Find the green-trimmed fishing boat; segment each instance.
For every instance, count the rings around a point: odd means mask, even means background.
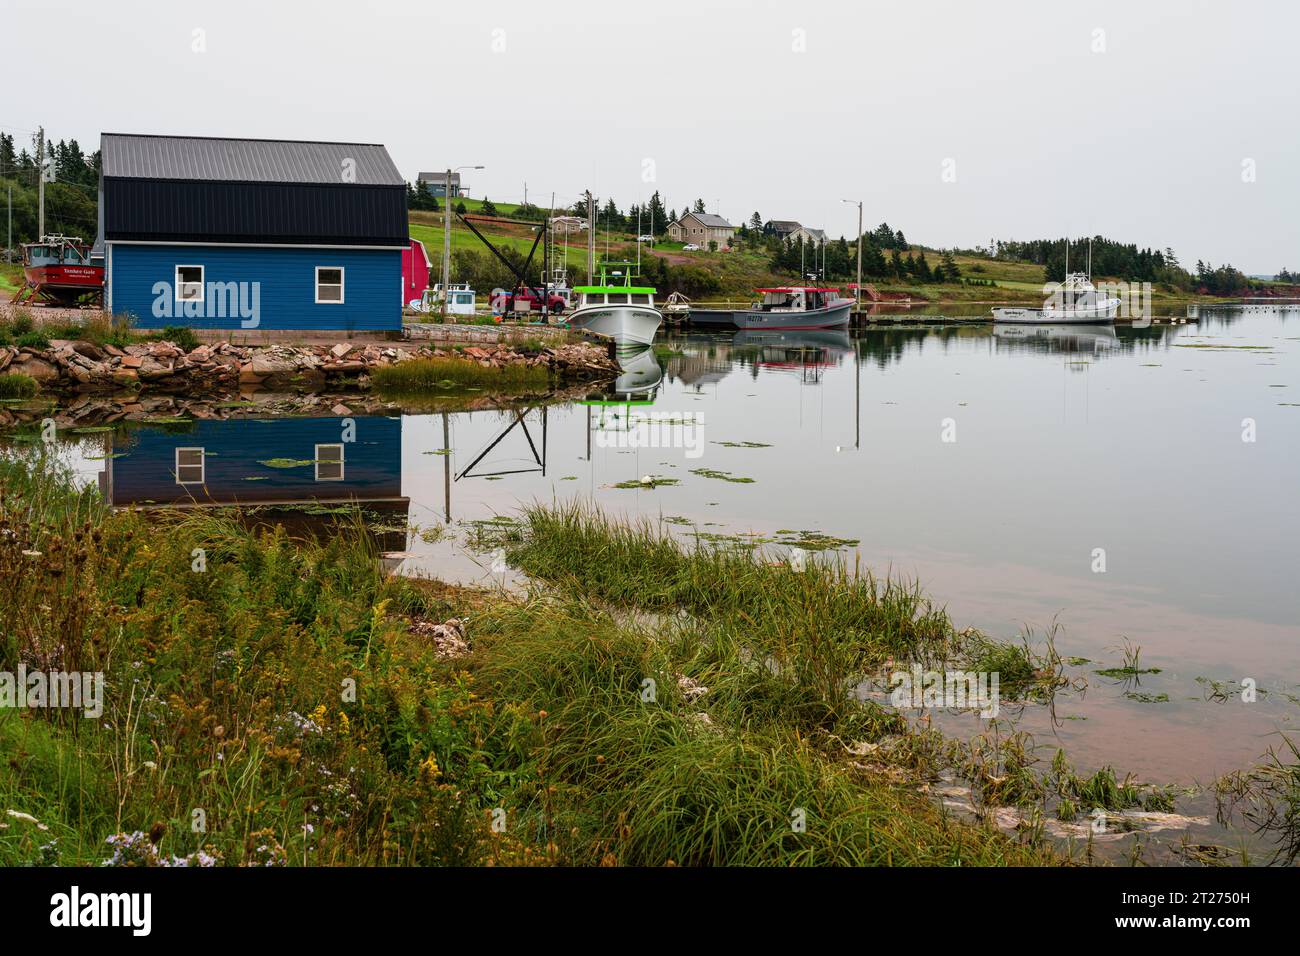
[[[599,284],[575,287],[574,291],[578,296],[578,306],[569,318],[569,327],[581,329],[612,338],[619,345],[649,346],[664,319],[654,305],[655,287],[632,285],[634,262],[610,261],[599,263]]]

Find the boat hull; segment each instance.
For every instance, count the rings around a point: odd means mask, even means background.
[[[800,311],[782,311],[738,310],[733,313],[733,325],[740,330],[762,329],[800,330],[834,328],[848,325],[852,300],[843,300],[819,309]]]
[[[699,309],[690,309],[688,316],[688,322],[695,327],[731,329],[735,328],[733,311],[729,310]]]
[[[998,308],[993,310],[993,322],[998,323],[1029,324],[1041,323],[1053,325],[1076,324],[1102,324],[1112,322],[1117,315],[1119,302],[1115,301],[1091,307],[1061,310],[1010,308]]]
[[[651,345],[663,319],[657,310],[646,306],[628,305],[602,305],[581,308],[570,314],[568,321],[570,327],[587,331],[613,339],[618,345]]]

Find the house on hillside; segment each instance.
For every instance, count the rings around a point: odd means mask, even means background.
[[[787,234],[784,238],[793,243],[797,243],[801,240],[807,244],[811,244],[818,245],[826,241],[826,235],[824,230],[799,225],[796,229]]]
[[[417,188],[423,189],[429,195],[441,198],[448,195],[447,174],[444,170],[443,172],[420,172],[417,178]],[[450,193],[453,198],[459,198],[463,196],[460,172],[451,172],[451,180]]]
[[[672,241],[696,244],[706,249],[709,242],[716,242],[719,249],[728,247],[737,229],[722,217],[714,214],[690,212],[685,214],[668,226],[669,237]]]
[[[105,259],[105,310],[134,316],[137,326],[151,328],[179,325],[211,329],[330,330],[398,330],[401,326],[401,302],[392,298],[393,286],[402,287],[403,255],[409,250],[405,182],[383,145],[104,133],[101,140],[101,236]]]
[[[797,221],[775,220],[771,220],[764,224],[763,229],[764,234],[770,236],[774,236],[783,240],[787,238],[794,232],[802,228],[801,224]]]

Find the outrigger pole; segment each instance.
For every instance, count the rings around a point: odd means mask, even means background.
[[[518,269],[493,245],[487,237],[474,226],[473,222],[458,212],[456,217],[469,228],[487,247],[492,254],[516,277],[519,285],[528,288],[532,288],[527,281],[527,273],[536,251],[538,243],[545,233],[545,226],[540,229],[535,237],[527,259],[522,268]],[[543,302],[544,315],[548,313],[548,302]]]

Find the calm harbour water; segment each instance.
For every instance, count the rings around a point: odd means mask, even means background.
[[[358,439],[365,443],[369,421],[388,421],[386,437],[368,442],[402,495],[409,522],[425,529],[510,515],[528,501],[587,499],[614,513],[662,518],[674,533],[796,539],[799,531],[849,540],[841,555],[918,582],[957,622],[1010,638],[1028,627],[1037,641],[1055,620],[1059,653],[1091,660],[1068,668],[1088,689],[1063,695],[1054,709],[1028,707],[1018,721],[1044,745],[1063,746],[1081,769],[1108,763],[1152,782],[1189,783],[1252,764],[1300,715],[1300,559],[1300,362],[1300,306],[1200,309],[1188,323],[1150,327],[1003,328],[985,325],[806,333],[691,333],[661,337],[659,354],[634,360],[617,397],[516,410],[402,415],[400,422],[358,418]],[[462,534],[431,541],[411,533],[392,556],[403,572],[485,584],[501,580],[486,557],[464,548]],[[658,414],[676,422],[700,415],[692,447],[627,447],[620,434],[632,414]],[[1208,701],[1205,680],[1236,681],[1249,677],[1268,692],[1255,703]],[[1121,664],[1123,642],[1141,647],[1141,666],[1161,668],[1130,687],[1094,673]],[[651,488],[615,488],[646,474],[678,481]],[[112,466],[125,487],[134,452],[126,446]],[[946,719],[956,733],[978,733],[977,720]],[[79,467],[88,478],[105,466],[87,454]],[[226,426],[254,440],[251,422],[226,422]]]

